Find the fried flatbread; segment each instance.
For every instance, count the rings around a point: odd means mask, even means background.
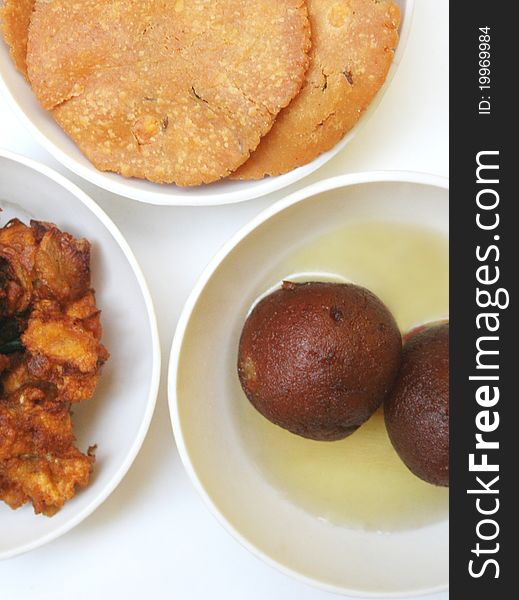
[[[35,0],[3,0],[4,7],[0,7],[0,22],[4,38],[9,47],[11,56],[17,68],[27,77],[27,70],[26,61],[28,32],[30,19],[35,5]]]
[[[30,81],[38,98],[97,168],[154,181],[191,185],[211,182],[228,175],[245,161],[271,127],[278,112],[296,96],[303,82],[309,59],[310,31],[304,0],[209,0],[74,0],[37,0],[30,26],[27,60]]]
[[[308,9],[312,32],[311,61],[302,90],[289,106],[280,113],[274,125],[247,162],[232,175],[232,179],[258,179],[268,175],[279,175],[309,162],[335,145],[356,123],[384,82],[398,42],[398,28],[400,20],[399,6],[391,0],[307,0]]]

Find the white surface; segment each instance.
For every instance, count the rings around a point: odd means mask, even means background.
[[[66,536],[34,552],[0,564],[1,598],[8,600],[87,600],[123,597],[127,600],[153,598],[258,600],[325,600],[332,595],[301,584],[265,565],[241,547],[207,511],[183,469],[172,439],[167,407],[166,378],[167,363],[164,367],[157,408],[147,439],[131,470],[116,491],[92,516]],[[448,0],[418,0],[406,53],[390,89],[370,122],[359,133],[355,140],[317,173],[290,188],[294,190],[319,179],[346,172],[381,169],[425,171],[444,176],[448,175]],[[108,212],[127,238],[146,275],[156,307],[163,355],[167,356],[180,310],[199,274],[215,252],[238,228],[284,193],[236,205],[210,208],[179,208],[147,206],[128,202],[80,181],[83,188]],[[34,142],[4,101],[0,98],[0,145],[56,166],[56,162]],[[446,600],[447,593],[428,597],[432,600]]]
[[[92,284],[96,291],[96,300],[103,310],[103,341],[110,350],[110,358],[103,370],[103,376],[92,401],[74,407],[75,430],[78,446],[84,453],[90,445],[99,444],[95,459],[102,468],[96,469],[88,487],[51,519],[35,519],[31,510],[22,509],[13,513],[4,503],[0,504],[0,559],[14,556],[50,541],[65,533],[92,513],[118,485],[137,455],[148,429],[155,405],[160,375],[160,353],[156,319],[150,295],[132,252],[113,223],[80,189],[49,168],[0,150],[0,204],[3,219],[19,218],[26,222],[32,217],[51,222],[78,237],[86,237],[91,243]],[[126,368],[130,361],[134,362],[132,370]]]
[[[321,181],[296,192],[267,209],[232,238],[213,259],[197,283],[180,317],[172,347],[168,378],[169,404],[178,449],[187,470],[212,512],[243,545],[284,572],[326,590],[375,598],[399,597],[446,590],[448,585],[448,520],[444,518],[420,528],[385,532],[345,527],[324,516],[302,510],[291,499],[278,481],[270,480],[252,446],[259,441],[237,406],[236,354],[244,321],[251,306],[265,291],[278,287],[281,280],[293,278],[285,271],[287,257],[329,232],[357,223],[384,222],[408,223],[440,232],[447,243],[449,214],[447,180],[422,174],[369,172],[344,175]],[[302,540],[312,540],[311,545],[300,544]]]

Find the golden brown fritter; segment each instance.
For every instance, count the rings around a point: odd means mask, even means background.
[[[0,462],[13,456],[36,455],[44,455],[48,453],[67,453],[74,441],[70,412],[67,405],[63,403],[54,402],[50,390],[46,392],[41,388],[27,385],[0,401]]]
[[[32,298],[33,286],[32,275],[36,251],[36,241],[33,230],[14,218],[4,227],[0,229],[0,317],[22,313],[27,309]]]
[[[67,500],[71,499],[79,488],[85,487],[88,483],[94,461],[93,453],[82,454],[74,446],[66,456],[56,456],[52,454],[41,456],[24,456],[9,459],[0,463],[0,499],[4,500],[11,508],[16,509],[28,502],[32,502],[36,513],[42,513],[47,516],[51,516],[61,509]]]
[[[60,231],[52,226],[42,237],[35,255],[34,263],[37,293],[38,298],[49,298],[64,302],[72,301],[87,293],[90,287],[90,245],[87,240],[73,238],[70,234]],[[37,227],[41,228],[41,224]]]
[[[72,497],[77,486],[82,487],[87,484],[94,460],[93,450],[85,456],[74,447],[74,437],[69,406],[62,402],[53,402],[53,394],[51,386],[46,389],[26,385],[0,401],[0,498],[12,507],[16,508],[27,502],[32,501],[36,512],[52,515],[63,506],[64,502]]]
[[[101,343],[102,329],[94,292],[90,286],[90,245],[87,240],[77,239],[50,223],[34,221],[28,226],[15,219],[0,230],[0,498],[13,508],[32,502],[35,512],[51,515],[58,511],[77,489],[85,486],[88,482],[95,458],[93,447],[84,455],[75,446],[70,404],[91,398],[99,379],[101,368],[109,353]]]
[[[72,369],[84,373],[91,373],[97,371],[98,365],[100,344],[93,334],[84,328],[82,324],[69,317],[52,317],[45,319],[30,317],[27,328],[21,338],[27,352],[32,355],[39,355],[45,358],[50,365],[56,364],[62,366],[68,366]]]

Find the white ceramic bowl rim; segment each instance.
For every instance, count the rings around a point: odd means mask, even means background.
[[[191,314],[207,283],[220,264],[235,247],[254,230],[274,216],[291,206],[310,197],[335,189],[361,184],[393,182],[419,184],[448,189],[448,179],[434,174],[405,171],[367,171],[358,173],[343,175],[323,180],[306,187],[275,203],[260,213],[234,235],[217,253],[206,267],[195,285],[184,306],[178,322],[170,353],[168,375],[168,394],[170,415],[173,431],[180,457],[191,480],[209,510],[221,525],[246,549],[272,567],[302,582],[329,592],[361,598],[400,598],[417,596],[417,591],[397,592],[386,594],[363,592],[337,587],[304,575],[274,560],[260,550],[231,525],[215,505],[198,476],[184,442],[177,400],[177,375],[182,345]],[[428,595],[445,591],[448,587],[441,585],[420,591],[418,595]]]
[[[52,169],[42,164],[12,152],[0,148],[0,158],[19,163],[46,176],[75,196],[95,215],[113,237],[121,248],[130,265],[139,285],[146,307],[152,343],[152,374],[146,407],[141,424],[132,446],[125,459],[104,489],[102,494],[98,494],[84,509],[57,529],[30,542],[0,554],[0,560],[10,558],[37,548],[56,539],[71,530],[91,514],[104,502],[120,483],[135,459],[139,451],[147,433],[155,407],[160,377],[161,356],[157,323],[152,301],[144,276],[132,251],[118,228],[108,216],[90,197],[74,184]]]
[[[0,73],[0,88],[13,110],[37,141],[63,165],[86,180],[115,194],[141,202],[160,205],[199,206],[221,205],[240,202],[264,196],[284,188],[310,175],[340,152],[361,129],[377,109],[394,77],[404,54],[408,39],[414,12],[414,0],[405,0],[405,8],[402,12],[402,20],[400,26],[400,37],[393,61],[385,82],[359,121],[333,148],[317,157],[309,163],[277,177],[267,177],[261,180],[249,182],[236,182],[224,180],[202,187],[205,191],[200,192],[195,188],[180,188],[174,185],[161,185],[141,180],[126,179],[116,174],[99,171],[77,151],[77,158],[64,150],[47,136],[19,104],[9,86]]]

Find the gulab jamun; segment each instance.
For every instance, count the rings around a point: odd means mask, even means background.
[[[379,407],[395,381],[401,361],[402,344],[401,335],[392,314],[373,293],[357,285],[322,282],[293,283],[284,281],[282,287],[259,301],[246,320],[239,343],[238,372],[243,390],[254,407],[270,421],[300,436],[317,440],[337,440],[348,436],[367,420]]]
[[[390,440],[402,460],[416,476],[434,485],[449,486],[449,324],[447,322],[428,327],[410,335],[403,349],[402,364],[395,386],[385,402],[384,409],[386,426]]]

